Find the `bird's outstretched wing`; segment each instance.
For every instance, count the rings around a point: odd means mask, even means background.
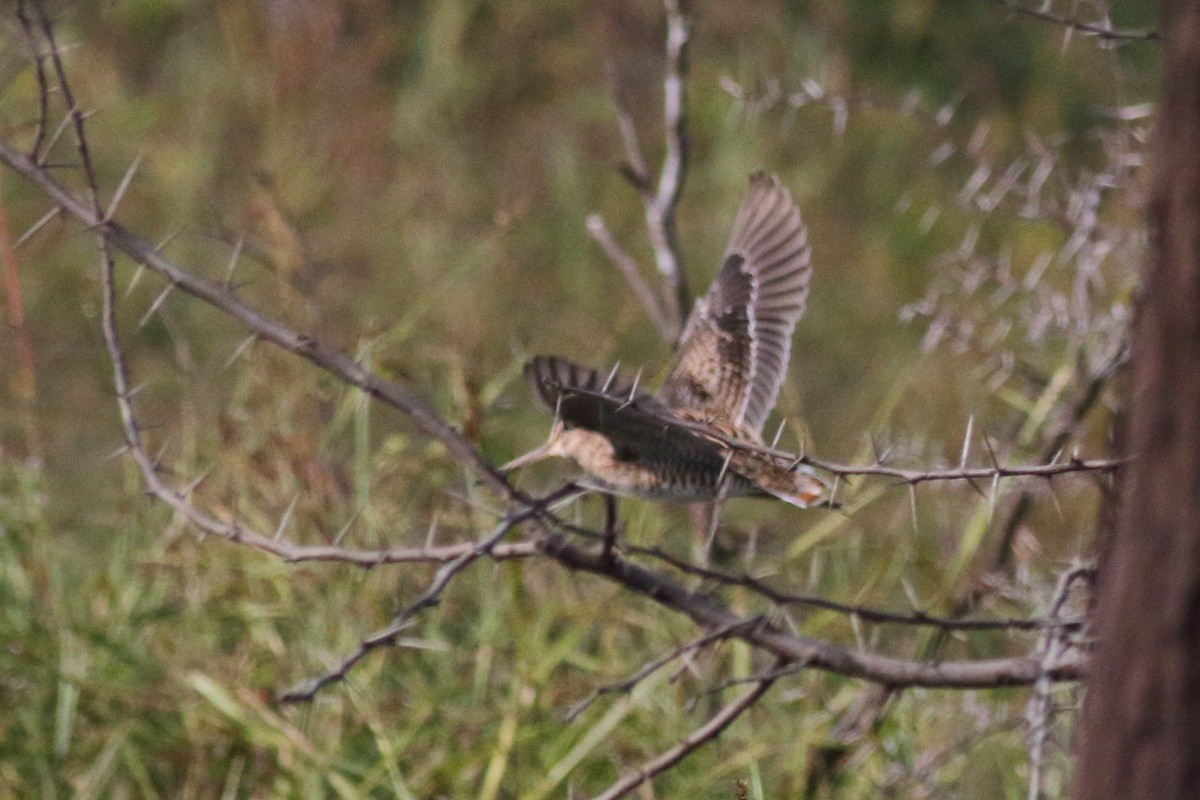
[[[749,189],[739,211],[722,264],[708,292],[697,301],[689,317],[672,368],[658,396],[665,405],[684,418],[728,426],[749,438],[757,440],[787,371],[793,329],[805,308],[811,270],[811,253],[804,224],[788,190],[773,176],[759,171],[751,177]]]
[[[583,428],[600,434],[608,439],[618,460],[634,462],[667,471],[670,465],[688,465],[695,470],[720,469],[725,457],[717,444],[692,430],[656,399],[638,390],[634,384],[610,372],[592,369],[559,357],[538,355],[525,365],[525,376],[541,403],[551,410],[566,428]]]

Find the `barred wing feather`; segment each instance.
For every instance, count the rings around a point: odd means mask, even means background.
[[[742,436],[757,440],[787,372],[793,329],[805,310],[811,271],[811,251],[807,241],[807,230],[789,192],[771,175],[760,172],[751,176],[749,189],[739,211],[721,267],[707,293],[698,300],[689,317],[672,368],[658,397],[665,405],[686,419],[730,426]]]
[[[525,365],[525,375],[538,399],[551,410],[567,429],[581,428],[601,434],[608,439],[619,459],[647,466],[665,468],[669,465],[690,464],[699,470],[719,471],[726,458],[718,445],[688,428],[667,408],[654,398],[638,391],[633,384],[609,372],[592,369],[559,357],[537,356]]]

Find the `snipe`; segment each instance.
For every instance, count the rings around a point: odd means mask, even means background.
[[[755,173],[739,212],[720,268],[708,292],[697,301],[687,321],[668,376],[656,397],[639,390],[637,383],[557,357],[536,356],[524,370],[537,398],[555,414],[555,425],[546,444],[508,464],[506,470],[549,456],[573,459],[585,473],[576,483],[608,493],[691,503],[731,496],[773,496],[802,508],[823,500],[826,484],[808,470],[771,455],[760,434],[786,373],[793,329],[805,309],[811,268],[806,229],[789,192],[771,174]]]

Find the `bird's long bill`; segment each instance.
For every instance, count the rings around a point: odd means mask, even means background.
[[[500,467],[500,471],[506,473],[526,465],[537,462],[551,455],[551,442],[549,441],[514,459]]]

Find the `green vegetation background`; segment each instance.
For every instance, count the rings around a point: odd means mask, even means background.
[[[616,72],[652,163],[658,162],[663,12],[654,2],[526,3],[119,0],[52,4],[108,194],[135,158],[142,160],[118,218],[198,273],[222,276],[237,238],[246,242],[235,276],[243,297],[418,389],[499,463],[540,442],[548,427],[519,380],[522,360],[541,351],[652,374],[669,354],[620,276],[585,233],[584,218],[596,211],[649,270],[639,201],[615,169],[622,158],[607,70]],[[121,442],[98,325],[94,243],[76,224],[56,220],[17,250],[37,372],[35,397],[22,384],[11,327],[0,336],[0,791],[10,797],[432,797],[529,798],[589,795],[693,729],[720,700],[711,687],[765,665],[736,645],[699,657],[690,671],[599,702],[573,724],[561,719],[572,703],[694,635],[691,625],[599,582],[538,563],[475,566],[413,630],[409,647],[373,656],[309,708],[273,708],[269,696],[323,670],[424,586],[428,569],[291,566],[220,541],[203,540],[144,495],[132,465],[111,455]],[[779,173],[802,207],[814,247],[815,279],[779,410],[818,456],[850,462],[892,445],[901,464],[956,463],[969,417],[1016,462],[1037,461],[1074,385],[1080,343],[1068,336],[998,342],[1029,369],[990,385],[992,353],[923,346],[927,324],[899,312],[925,296],[973,223],[981,225],[981,251],[1010,253],[1019,272],[1068,236],[1046,220],[981,216],[954,201],[977,161],[960,154],[982,124],[989,131],[980,151],[1000,164],[1026,151],[1030,139],[1061,141],[1066,174],[1096,170],[1104,157],[1093,131],[1108,110],[1154,98],[1158,53],[1154,44],[1105,49],[982,0],[881,0],[725,3],[695,2],[690,85],[691,164],[678,222],[689,279],[701,291],[713,273],[748,173],[761,167]],[[488,524],[488,497],[404,421],[263,344],[235,355],[245,335],[227,319],[176,293],[138,327],[162,286],[143,276],[120,306],[144,424],[182,481],[211,467],[198,499],[271,531],[297,496],[289,534],[303,542],[330,539],[357,513],[347,541],[361,547],[469,538]],[[641,796],[734,798],[737,779],[759,797],[1017,797],[1025,792],[1024,692],[912,692],[833,770],[819,758],[834,721],[860,695],[858,683],[806,674],[775,688],[760,707]],[[843,487],[851,516],[740,500],[726,510],[720,557],[792,589],[876,606],[947,611],[994,559],[1000,517],[968,487],[921,489],[914,508],[906,490],[868,483]],[[1036,509],[1023,523],[1029,550],[1004,577],[1025,593],[995,594],[983,611],[1034,614],[1065,559],[1091,551],[1098,495],[1084,480],[1037,492]],[[36,86],[10,9],[4,7],[0,131],[18,140],[31,134]],[[621,505],[628,538],[688,555],[693,544],[685,511],[630,500]],[[15,238],[49,209],[35,189],[0,173],[9,230]],[[1033,640],[992,635],[951,642],[950,656],[1020,653]],[[803,632],[853,644],[857,631],[841,617],[795,613]],[[843,131],[829,103],[787,104],[808,78],[851,102]],[[1086,455],[1107,453],[1107,413],[1073,433]],[[902,655],[919,651],[920,634],[868,630],[870,643]],[[1141,2],[1112,4],[1121,26],[1153,26]],[[1115,264],[1114,301],[1126,305],[1133,263]],[[1110,224],[1140,230],[1139,207],[1106,210]],[[1067,780],[1068,741],[1056,743],[1051,789]],[[523,473],[524,485],[549,488],[562,465]],[[959,155],[932,163],[942,141],[959,143]],[[725,599],[748,612],[756,600],[732,592]],[[932,119],[947,103],[957,110],[945,127]],[[995,503],[1003,511],[1016,489],[1003,486]]]

